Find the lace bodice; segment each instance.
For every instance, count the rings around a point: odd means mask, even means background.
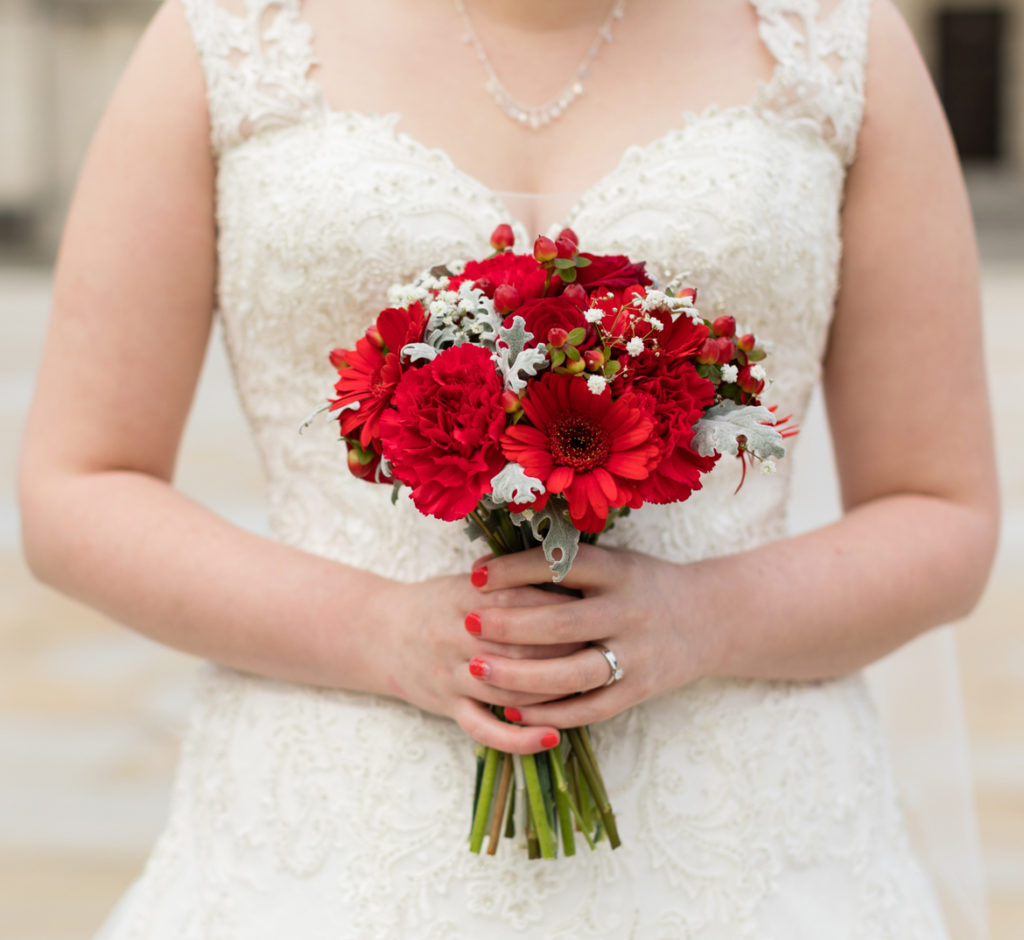
[[[391,700],[301,688],[217,669],[207,679],[185,747],[170,826],[110,937],[241,938],[499,938],[512,936],[650,938],[930,938],[944,936],[922,877],[909,854],[877,725],[859,677],[824,683],[702,681],[638,707],[595,729],[626,847],[547,864],[527,863],[513,850],[494,860],[471,857],[463,845],[472,781],[472,747],[453,724]],[[384,304],[384,289],[440,261],[482,255],[495,225],[511,217],[501,199],[444,155],[395,130],[397,117],[333,111],[312,79],[312,37],[296,0],[247,0],[243,13],[229,14],[213,0],[183,0],[208,82],[212,145],[218,162],[219,307],[241,397],[266,468],[273,532],[285,542],[402,580],[464,569],[476,553],[459,526],[420,517],[404,498],[392,507],[389,489],[355,480],[328,422],[297,434],[300,421],[332,388],[328,350],[354,340]],[[583,193],[565,217],[587,250],[645,258],[656,278],[685,274],[706,313],[728,313],[773,345],[771,402],[800,418],[819,372],[837,288],[843,184],[861,120],[869,0],[842,0],[823,18],[815,0],[757,0],[761,38],[778,62],[774,74],[745,105],[685,115],[654,142],[628,149],[618,166]],[[743,550],[782,535],[792,453],[772,478],[759,478],[733,497],[740,467],[721,467],[685,505],[637,511],[612,532],[608,541],[680,561]]]

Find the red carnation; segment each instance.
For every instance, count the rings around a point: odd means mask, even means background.
[[[391,462],[393,477],[412,487],[412,499],[420,512],[448,521],[460,520],[475,508],[482,495],[490,491],[490,481],[506,464],[499,442],[507,421],[502,402],[503,387],[488,350],[468,343],[445,350],[427,365],[405,372],[394,394],[393,407],[384,414],[380,422],[384,456]]]
[[[582,531],[598,533],[603,531],[610,509],[627,505],[640,506],[636,483],[646,479],[658,455],[658,446],[650,440],[653,424],[634,396],[628,394],[613,401],[608,387],[600,394],[594,394],[583,379],[549,372],[529,386],[521,401],[527,420],[506,429],[501,445],[507,458],[522,465],[527,474],[544,482],[549,494],[565,494],[573,524]]]
[[[653,439],[658,448],[659,460],[649,476],[639,484],[639,493],[645,502],[657,504],[680,502],[688,498],[692,491],[701,488],[701,475],[713,468],[718,456],[702,457],[691,448],[695,424],[714,402],[715,390],[713,383],[699,376],[693,364],[685,359],[667,360],[645,352],[638,362],[640,376],[634,380],[630,388],[654,423]]]
[[[387,407],[402,376],[401,350],[406,344],[421,341],[426,327],[426,318],[421,304],[417,301],[409,308],[389,308],[380,313],[375,323],[376,333],[372,333],[373,327],[367,330],[367,336],[357,341],[355,350],[336,349],[330,354],[331,362],[338,368],[339,378],[334,387],[339,396],[331,402],[331,410],[344,409],[338,415],[342,436],[347,438],[359,433],[359,445],[365,450],[372,448],[379,452],[380,418]]]
[[[645,262],[633,263],[625,256],[598,256],[582,251],[579,256],[590,260],[592,264],[577,269],[577,282],[590,291],[599,287],[607,287],[618,292],[637,283],[646,286],[653,283],[645,272]]]
[[[547,278],[547,273],[532,256],[514,254],[507,251],[484,260],[467,262],[461,275],[452,277],[449,282],[449,290],[457,290],[462,283],[467,282],[473,283],[486,279],[496,289],[505,283],[515,288],[523,299],[542,296]]]

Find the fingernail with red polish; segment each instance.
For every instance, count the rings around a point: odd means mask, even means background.
[[[506,719],[512,722],[522,722],[522,717],[521,713],[518,708],[510,707],[506,707],[504,710],[504,715]]]
[[[556,733],[549,733],[541,738],[541,745],[545,748],[551,749],[559,743],[559,735]]]
[[[475,587],[480,588],[486,585],[488,577],[488,570],[487,566],[482,566],[472,571],[471,576],[471,582]]]
[[[466,617],[464,622],[465,628],[470,634],[476,635],[480,635],[482,631],[482,628],[480,616],[475,612],[471,612]]]
[[[491,667],[481,659],[475,658],[469,662],[469,672],[475,677],[483,679],[489,678],[491,673]]]

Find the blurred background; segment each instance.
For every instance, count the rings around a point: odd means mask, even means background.
[[[17,513],[13,492],[16,451],[48,315],[52,262],[67,202],[85,147],[119,73],[155,7],[150,0],[0,0],[0,395],[0,940],[85,940],[141,866],[163,820],[196,662],[164,649],[32,582],[20,557]],[[963,158],[981,244],[987,348],[999,439],[1005,514],[999,555],[990,585],[975,613],[956,627],[994,939],[1024,938],[1024,609],[1019,581],[1024,571],[1024,366],[1024,0],[993,2],[897,0],[928,60]],[[247,529],[264,532],[261,473],[237,405],[219,340],[213,343],[180,460],[179,486]],[[821,404],[816,401],[802,436],[793,523],[798,529],[826,521],[838,512]]]

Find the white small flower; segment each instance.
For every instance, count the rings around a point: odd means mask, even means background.
[[[635,336],[626,343],[626,352],[631,356],[638,356],[642,354],[644,349],[643,340],[639,337]]]
[[[763,367],[759,364],[757,364],[751,367],[750,372],[751,377],[757,381],[763,381],[767,379],[767,374]]]
[[[763,475],[770,475],[776,471],[776,466],[773,460],[763,460],[761,463],[760,470]]]
[[[446,303],[453,304],[457,301],[458,295],[455,291],[447,290],[439,291],[438,298]]]
[[[651,328],[656,332],[661,332],[664,328],[664,324],[660,319],[651,317],[649,321]]]
[[[586,321],[591,324],[600,323],[604,316],[604,311],[599,308],[589,308],[584,314]]]
[[[602,375],[590,375],[587,380],[588,388],[594,395],[601,395],[607,386],[607,381]]]
[[[722,366],[721,373],[722,380],[727,383],[735,383],[738,378],[738,370],[736,366],[732,364],[727,364]]]

